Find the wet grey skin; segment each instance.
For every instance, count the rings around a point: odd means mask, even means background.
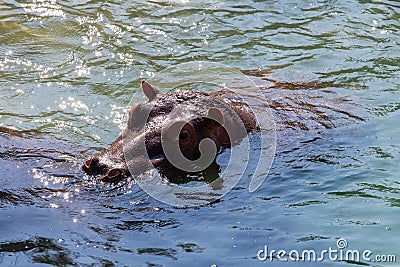
[[[82,166],[83,171],[89,175],[97,176],[102,182],[117,183],[131,175],[136,176],[156,167],[170,166],[165,156],[161,141],[161,133],[164,128],[168,129],[172,123],[185,121],[184,125],[179,134],[179,141],[179,148],[186,159],[195,160],[201,156],[198,147],[201,140],[205,138],[212,138],[218,150],[228,147],[234,142],[243,137],[243,133],[228,135],[223,125],[229,124],[238,125],[244,125],[246,133],[257,129],[257,123],[254,115],[247,105],[237,100],[237,96],[230,92],[225,90],[209,93],[187,90],[171,93],[162,93],[155,87],[142,80],[142,90],[150,102],[134,104],[129,111],[129,117],[126,129],[111,145],[108,149],[87,159]],[[174,108],[181,104],[185,104],[182,112],[172,118],[168,116]],[[217,102],[221,108],[210,108],[204,107],[204,101]],[[209,116],[203,117],[198,115],[208,111]],[[238,115],[233,116],[228,112],[233,112]]]

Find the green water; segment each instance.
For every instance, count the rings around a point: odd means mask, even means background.
[[[38,264],[93,266],[216,266],[359,265],[351,261],[297,262],[259,261],[256,253],[266,245],[274,250],[337,249],[338,238],[346,238],[348,249],[369,250],[375,255],[396,255],[397,265],[400,260],[400,180],[397,172],[400,161],[399,113],[400,67],[400,4],[396,1],[183,1],[20,1],[6,0],[0,2],[0,126],[21,130],[32,130],[43,133],[26,139],[2,137],[0,156],[0,264],[24,266]],[[199,208],[179,209],[158,202],[133,185],[115,188],[87,179],[80,170],[80,164],[86,156],[111,143],[125,126],[125,116],[133,91],[139,88],[140,80],[150,78],[163,69],[195,60],[205,60],[225,64],[249,74],[271,101],[269,105],[277,107],[278,149],[268,177],[257,191],[249,194],[246,179],[219,202]],[[373,266],[396,266],[396,262],[384,263],[361,260],[362,264]],[[292,128],[278,127],[290,119],[302,123]],[[326,108],[308,109],[304,103],[322,105]],[[363,118],[361,120],[337,111],[338,109]],[[257,71],[265,73],[263,81]]]

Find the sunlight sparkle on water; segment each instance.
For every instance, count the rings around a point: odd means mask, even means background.
[[[97,18],[95,19],[93,19],[89,17],[77,17],[76,20],[81,25],[88,23],[86,24],[96,24],[103,21],[104,19],[102,14],[101,13],[97,13]]]
[[[70,197],[69,193],[64,193],[63,196],[64,200],[69,200],[70,198]]]
[[[170,2],[180,4],[187,4],[191,2],[188,0],[170,0]]]
[[[74,101],[76,100],[72,97],[68,97],[67,100],[61,100],[61,102],[58,106],[62,109],[70,108],[74,110],[76,112],[80,110],[90,111],[87,105],[80,100]]]
[[[66,18],[66,17],[65,13],[61,10],[61,6],[57,4],[57,0],[33,0],[33,2],[31,3],[22,3],[21,6],[26,12],[30,13],[34,13],[41,17],[59,17]]]
[[[124,31],[119,27],[118,26],[107,23],[105,26],[106,27],[113,31],[116,35],[120,35],[120,36],[124,34],[126,32]]]
[[[50,207],[53,208],[59,208],[59,205],[52,203],[50,203]]]

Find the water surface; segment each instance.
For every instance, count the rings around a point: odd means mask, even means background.
[[[346,238],[349,249],[370,250],[376,255],[395,254],[400,261],[399,231],[400,183],[398,175],[400,160],[399,113],[400,67],[400,6],[397,1],[182,1],[5,1],[0,2],[0,126],[25,131],[22,137],[0,134],[0,265],[26,265],[45,263],[55,265],[198,266],[253,266],[271,264],[257,260],[257,251],[264,248],[292,250],[336,248],[338,238]],[[194,60],[207,60],[232,66],[252,77],[270,101],[269,105],[273,107],[278,129],[277,153],[267,179],[255,193],[247,192],[248,181],[244,178],[233,191],[216,203],[198,208],[180,209],[155,201],[131,182],[120,187],[107,186],[83,175],[79,166],[86,156],[108,146],[125,126],[125,116],[133,91],[139,89],[140,80],[150,78],[163,69]],[[325,261],[324,265],[355,265],[359,263]],[[274,260],[273,265],[323,264],[319,263],[280,263]],[[361,261],[370,266],[387,265],[382,263]]]

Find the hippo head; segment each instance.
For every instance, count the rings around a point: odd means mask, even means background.
[[[116,183],[131,175],[139,175],[154,167],[158,167],[168,165],[166,154],[163,148],[162,141],[171,142],[175,141],[184,157],[190,160],[195,160],[200,157],[199,144],[202,139],[209,138],[214,142],[217,149],[229,146],[230,142],[229,136],[222,125],[224,124],[224,116],[220,109],[215,107],[205,108],[203,100],[215,101],[215,97],[208,93],[186,90],[173,93],[162,93],[156,88],[143,80],[141,89],[150,101],[146,103],[135,103],[129,111],[129,117],[126,129],[111,145],[108,149],[99,154],[92,156],[85,161],[81,169],[88,174],[98,176],[101,181]],[[171,118],[171,114],[175,107],[183,105],[184,107],[181,111]],[[204,117],[198,114],[207,114]],[[179,129],[178,132],[171,129]],[[221,105],[225,105],[221,100]]]

